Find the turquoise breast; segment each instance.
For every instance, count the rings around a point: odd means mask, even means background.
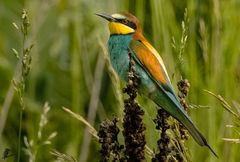
[[[113,67],[120,77],[122,79],[126,81],[127,79],[127,75],[129,64],[128,51],[129,53],[129,44],[132,39],[132,34],[128,35],[111,35],[108,42],[110,57],[111,63]]]

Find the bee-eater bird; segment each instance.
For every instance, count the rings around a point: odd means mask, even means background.
[[[162,59],[159,54],[154,48],[146,39],[143,35],[138,19],[130,13],[119,13],[110,15],[102,14],[95,14],[109,21],[110,38],[109,38],[108,42],[111,64],[121,79],[127,81],[128,77],[129,61],[129,51],[131,54],[135,63],[136,72],[140,79],[138,89],[139,94],[146,96],[152,100],[159,106],[164,109],[172,116],[185,126],[197,143],[202,146],[207,146],[216,157],[218,156],[209,145],[204,137],[196,127],[193,123],[189,116],[185,112],[172,88],[171,83],[164,64]]]

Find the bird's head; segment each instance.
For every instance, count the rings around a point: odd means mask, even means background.
[[[118,13],[110,15],[102,14],[95,14],[109,21],[109,28],[111,36],[113,34],[119,35],[120,34],[124,35],[125,34],[129,34],[141,31],[141,30],[138,19],[133,15],[129,13],[124,12],[122,13]]]

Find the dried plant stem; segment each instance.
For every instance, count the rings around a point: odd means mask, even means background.
[[[123,91],[128,94],[129,98],[124,100],[124,113],[125,113],[123,121],[123,125],[124,129],[123,132],[125,143],[125,157],[127,161],[145,161],[145,143],[146,145],[145,136],[145,126],[144,126],[142,121],[142,117],[144,114],[144,112],[140,107],[135,101],[135,99],[137,96],[137,89],[139,78],[136,73],[135,64],[130,52],[129,53],[129,60],[130,60],[129,64],[128,81],[127,86]]]
[[[170,125],[168,123],[169,114],[163,109],[159,109],[157,115],[156,119],[154,119],[154,121],[156,124],[156,129],[161,130],[160,137],[160,138],[157,142],[158,147],[159,151],[159,153],[154,156],[156,157],[152,158],[152,161],[154,162],[159,162],[157,161],[166,162],[169,157],[168,155],[170,154],[172,150],[171,149],[169,146],[170,142],[170,138],[167,133],[167,131],[170,127]]]
[[[115,118],[112,120],[105,120],[101,123],[100,128],[98,134],[99,138],[99,142],[101,145],[101,151],[100,149],[101,158],[100,162],[106,162],[110,161],[111,158],[112,160],[113,161],[125,161],[123,156],[122,155],[122,151],[124,147],[123,145],[119,144],[118,139],[118,135],[120,131],[121,130],[117,127],[117,123],[119,119]]]
[[[187,79],[183,79],[179,81],[178,81],[177,85],[178,87],[178,91],[179,89],[178,95],[180,102],[182,106],[187,113],[189,106],[186,100],[186,98],[188,94],[190,86],[190,84],[188,80]],[[178,121],[179,125],[179,129],[178,127],[180,134],[180,139],[184,141],[188,139],[189,137],[187,129],[180,123]]]

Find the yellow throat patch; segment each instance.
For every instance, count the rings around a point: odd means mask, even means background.
[[[135,30],[123,24],[115,22],[109,22],[109,26],[110,34],[127,34],[134,33],[135,31]]]

